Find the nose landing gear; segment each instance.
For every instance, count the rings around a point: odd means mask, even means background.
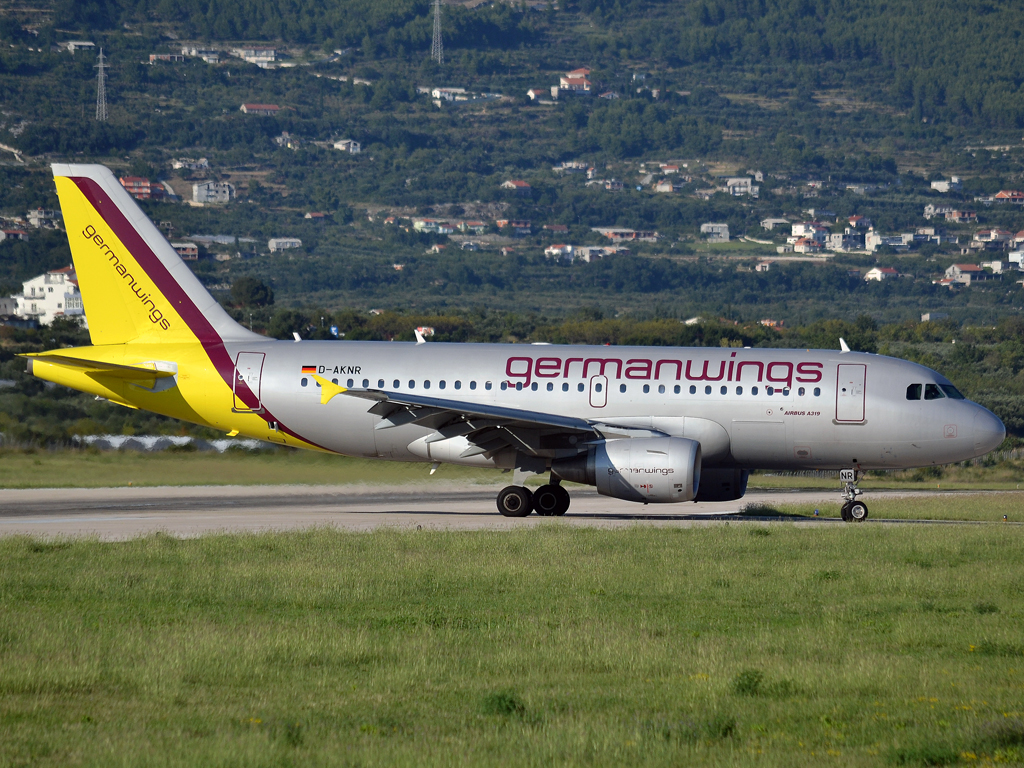
[[[862,495],[863,491],[857,487],[857,469],[842,469],[840,473],[840,479],[844,484],[844,489],[841,496],[845,501],[841,508],[841,516],[844,522],[864,522],[868,516],[868,509],[866,504],[857,500],[858,496]]]

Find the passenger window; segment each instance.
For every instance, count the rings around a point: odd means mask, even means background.
[[[352,388],[354,385],[354,381],[350,378],[349,380],[348,378],[346,385],[348,388]]]
[[[438,383],[438,385],[439,389],[443,389],[442,390],[446,388],[446,381],[441,379]]]
[[[603,391],[603,386],[600,382],[595,385],[595,392],[599,393]]]
[[[579,383],[578,386],[578,391],[580,392],[584,392],[585,388],[584,384],[583,383]]]
[[[305,378],[302,378],[300,383],[302,387],[307,387],[308,385],[308,379],[304,377]]]
[[[548,382],[546,386],[546,391],[550,392],[554,390],[554,386],[552,382]]]
[[[523,382],[517,382],[515,386],[515,389],[520,392],[523,388]]]
[[[821,392],[820,388],[816,387],[813,392],[814,396],[816,397],[820,396]]]
[[[414,389],[415,387],[415,382],[414,380],[410,380],[408,386],[409,389]]]
[[[333,384],[338,385],[338,379],[336,378],[332,378],[332,380],[331,380]]]
[[[425,389],[429,389],[431,385],[431,383],[429,380],[425,380],[423,384],[423,385]]]
[[[906,400],[920,400],[922,395],[922,384],[916,383],[908,386],[906,392]]]
[[[492,388],[492,383],[488,381],[489,382],[485,382],[485,390],[490,391]]]
[[[664,394],[666,391],[665,385],[659,385],[659,386],[658,390],[659,394]]]
[[[456,380],[454,384],[454,387],[456,390],[460,390],[462,385],[461,386],[461,381]]]
[[[712,391],[712,387],[708,384],[705,388],[705,394],[706,394],[710,395]]]
[[[628,390],[625,384],[620,384],[620,385],[619,389],[620,393],[624,393]]]
[[[782,395],[788,397],[790,393],[790,392],[789,388],[784,388],[782,391]]]
[[[562,391],[564,392],[568,392],[569,390],[569,384],[567,383],[563,383],[562,386]]]
[[[743,393],[743,387],[741,386],[737,386],[736,389],[736,394],[738,395],[742,395]]]
[[[475,381],[471,381],[469,386],[470,390],[476,390],[477,386],[477,385]]]
[[[774,395],[774,388],[768,385],[765,389],[766,395],[770,396]]]
[[[531,388],[532,391],[537,391],[538,389],[538,383],[534,382],[535,383],[532,383],[530,388]]]
[[[949,398],[957,400],[964,400],[965,398],[954,386],[950,385],[940,385],[942,390]]]
[[[691,395],[696,393],[696,386],[692,384],[689,388],[689,392]]]
[[[506,381],[502,381],[500,385],[500,389],[503,391],[507,390],[508,385]]]
[[[752,386],[751,390],[751,394],[754,396],[758,396],[759,388],[756,386]]]
[[[381,379],[382,380],[378,380],[377,388],[383,389],[385,385],[385,381]]]
[[[393,388],[395,389],[399,389],[400,387],[400,380],[394,380],[393,383]]]
[[[367,379],[363,379],[362,384],[362,386],[364,389],[369,387],[369,380]]]
[[[726,395],[728,391],[728,387],[726,386],[721,386],[720,391],[721,395]]]
[[[643,386],[643,393],[647,395],[650,391],[650,386],[646,384],[644,385]]]
[[[798,395],[802,397],[803,396],[805,395],[806,391],[804,387],[800,387],[799,389],[798,387]]]
[[[944,394],[938,385],[929,383],[925,385],[924,400],[935,400],[944,398]]]

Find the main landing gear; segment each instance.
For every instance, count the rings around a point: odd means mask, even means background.
[[[536,511],[539,516],[561,516],[566,513],[570,505],[570,497],[568,493],[558,482],[554,481],[537,489],[534,493],[521,486],[508,486],[499,493],[496,500],[498,511],[505,517],[527,517],[532,511]]]
[[[842,469],[840,473],[840,479],[844,484],[844,489],[841,496],[845,501],[841,508],[841,517],[844,522],[864,522],[868,516],[868,509],[866,504],[856,499],[864,492],[857,487],[857,469]]]

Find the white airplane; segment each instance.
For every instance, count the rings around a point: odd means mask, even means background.
[[[232,320],[203,287],[108,169],[102,166],[54,164],[53,169],[93,345],[26,356],[31,374],[124,405],[276,443],[340,454],[396,461],[456,464],[550,474],[550,482],[535,491],[513,484],[498,493],[497,508],[505,516],[563,515],[570,505],[562,480],[595,486],[600,494],[634,502],[732,501],[744,496],[750,469],[841,470],[844,519],[862,521],[869,515],[856,482],[860,471],[942,465],[983,455],[1003,442],[1005,427],[991,411],[965,399],[945,377],[923,366],[885,356],[830,350],[733,349],[275,340],[250,332]]]

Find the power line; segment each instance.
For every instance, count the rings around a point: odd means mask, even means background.
[[[440,0],[434,0],[434,13],[433,38],[431,52],[431,59],[435,61],[440,65],[443,64],[443,44],[441,26],[441,4]]]
[[[102,122],[107,121],[108,116],[106,100],[105,78],[106,80],[105,70],[107,67],[102,47],[98,57],[98,64],[94,66],[98,69],[97,91],[96,112],[96,120]]]

